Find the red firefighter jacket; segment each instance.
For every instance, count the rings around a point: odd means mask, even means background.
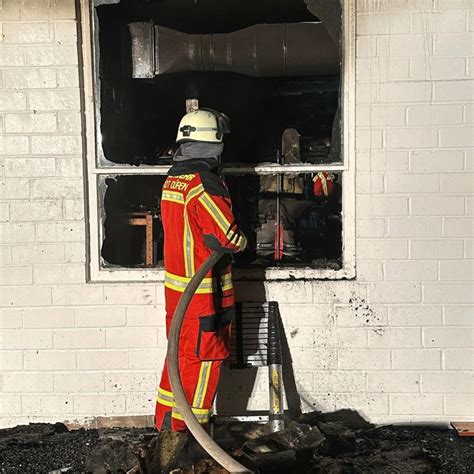
[[[194,273],[213,251],[220,249],[233,254],[246,246],[246,238],[238,229],[232,212],[229,193],[222,179],[201,161],[194,160],[172,166],[163,187],[161,205],[164,234],[165,291],[166,301],[166,312],[168,317],[172,317],[180,297]],[[196,318],[215,314],[234,305],[234,296],[230,263],[215,267],[206,275],[191,302],[185,318]]]

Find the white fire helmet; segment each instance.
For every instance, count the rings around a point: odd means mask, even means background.
[[[211,109],[203,108],[186,114],[181,120],[178,129],[176,141],[178,143],[189,141],[213,143],[222,143],[223,139],[223,134],[230,133],[230,119],[224,114]]]

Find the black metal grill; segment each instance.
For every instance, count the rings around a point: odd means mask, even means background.
[[[246,303],[236,303],[236,320],[233,329],[230,350],[230,357],[227,361],[231,368],[243,368],[267,366],[268,340],[268,334],[269,316],[271,312],[278,311],[278,304],[275,302],[268,302],[256,303],[246,302]]]

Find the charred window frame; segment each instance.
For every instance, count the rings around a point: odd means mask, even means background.
[[[131,268],[115,266],[105,266],[101,252],[104,239],[104,201],[106,180],[134,176],[165,178],[169,165],[143,165],[136,166],[113,163],[107,160],[102,149],[99,75],[97,67],[99,56],[96,6],[117,4],[121,0],[86,0],[80,2],[84,100],[84,118],[87,179],[86,187],[88,200],[88,241],[89,281],[164,281],[164,272],[162,268]],[[305,267],[295,267],[290,264],[283,267],[267,267],[264,271],[264,279],[269,280],[302,279],[350,279],[356,276],[355,259],[355,168],[354,164],[355,142],[355,0],[342,0],[342,59],[341,82],[342,126],[341,137],[343,145],[341,152],[342,161],[329,164],[258,165],[245,168],[225,170],[230,174],[240,174],[249,172],[255,175],[277,175],[316,172],[323,171],[337,173],[342,181],[342,261],[340,269]],[[244,270],[235,274],[238,279],[262,278],[262,271]]]

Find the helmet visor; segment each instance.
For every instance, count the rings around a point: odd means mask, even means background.
[[[225,114],[220,112],[217,118],[221,132],[224,134],[229,134],[231,131],[230,121],[229,117]]]

